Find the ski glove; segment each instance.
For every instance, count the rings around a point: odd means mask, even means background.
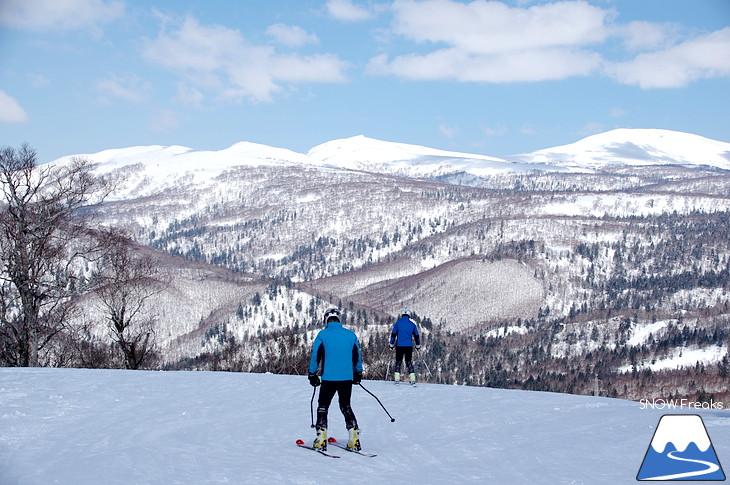
[[[392,344],[389,344],[390,351],[391,350],[393,350],[395,346],[393,346],[395,345],[391,343]]]
[[[312,373],[308,374],[308,378],[311,386],[316,387],[320,385],[320,378],[315,374],[310,374]]]
[[[415,346],[417,350],[420,350],[421,346],[422,345],[418,344]]]
[[[357,385],[361,383],[362,375],[362,373],[360,372],[355,371],[353,377],[353,384]]]

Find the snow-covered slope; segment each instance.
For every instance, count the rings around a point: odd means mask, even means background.
[[[495,262],[487,262],[477,258],[467,258],[442,264],[431,260],[434,267],[426,271],[422,266],[430,262],[426,260],[418,261],[404,258],[394,264],[376,265],[313,282],[307,285],[321,292],[346,296],[372,308],[386,308],[393,314],[405,306],[418,308],[420,313],[442,323],[440,329],[461,332],[487,323],[498,321],[508,315],[514,319],[523,318],[528,319],[538,313],[540,305],[544,302],[544,291],[542,283],[534,277],[526,265],[507,259]],[[488,299],[483,295],[494,295]]]
[[[303,166],[326,167],[420,178],[440,178],[456,183],[474,184],[473,178],[534,172],[592,171],[607,165],[701,165],[730,170],[730,143],[713,140],[696,135],[666,130],[648,129],[618,129],[588,137],[572,144],[511,156],[509,160],[485,155],[448,151],[414,145],[372,139],[361,135],[327,142],[310,149],[306,154],[249,142],[241,142],[220,151],[200,151],[180,146],[145,146],[106,150],[98,153],[81,155],[96,163],[100,173],[116,172],[127,176],[126,191],[117,192],[116,198],[147,196],[177,185],[195,183],[207,185],[215,178],[236,167],[272,167]],[[63,163],[73,157],[68,155],[52,163]]]
[[[615,485],[633,483],[661,415],[679,412],[701,414],[721,464],[730,463],[730,414],[726,411],[651,409],[637,402],[559,394],[423,384],[416,387],[367,380],[363,385],[379,397],[396,421],[392,423],[374,399],[360,388],[353,389],[353,407],[362,431],[363,448],[378,455],[372,459],[333,449],[342,458],[334,460],[294,446],[295,439],[311,440],[310,405],[312,390],[304,376],[191,372],[157,372],[63,369],[1,369],[0,374],[0,482],[4,485],[45,485],[53,483],[80,485],[259,484],[317,484],[322,483],[423,484],[462,483]],[[342,441],[347,433],[335,404],[330,409],[330,435]]]
[[[509,162],[503,159],[489,156],[441,150],[415,145],[377,140],[360,135],[349,138],[330,141],[312,148],[307,154],[313,159],[329,165],[356,170],[396,174],[404,176],[423,177],[434,177],[459,172],[466,172],[476,176],[485,176],[508,172],[520,172],[537,169],[534,167],[527,167],[522,164]],[[543,169],[558,169],[554,167],[543,167]]]
[[[536,151],[531,153],[513,156],[508,158],[531,163],[554,164],[588,168],[609,165],[661,165],[665,164],[688,165],[703,165],[730,170],[730,143],[718,141],[692,134],[667,130],[651,129],[616,129],[607,132],[591,136],[571,144]]]
[[[216,178],[238,167],[281,167],[316,164],[305,155],[288,150],[249,142],[239,142],[224,150],[212,151],[200,151],[180,146],[145,146],[106,150],[93,154],[74,155],[61,158],[52,163],[64,163],[75,157],[83,157],[97,165],[96,172],[102,174],[116,174],[125,180],[123,186],[113,194],[113,199],[118,200],[149,196],[173,187],[195,184],[203,188],[213,185]]]

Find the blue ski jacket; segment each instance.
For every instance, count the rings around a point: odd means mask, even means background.
[[[314,341],[308,372],[313,375],[321,366],[321,380],[326,381],[348,381],[353,380],[354,372],[362,372],[362,356],[357,336],[351,330],[343,328],[341,322],[331,321],[324,329],[319,332]]]
[[[392,345],[394,344],[399,347],[411,347],[415,344],[420,346],[420,336],[416,324],[406,315],[404,315],[396,321],[391,332],[390,343]]]

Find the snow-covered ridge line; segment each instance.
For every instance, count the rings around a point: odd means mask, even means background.
[[[704,165],[726,170],[730,170],[730,143],[710,139],[697,135],[667,130],[653,129],[616,129],[606,132],[590,136],[571,144],[536,151],[531,153],[519,155],[509,158],[530,163],[548,163],[561,165],[580,166],[588,168],[609,165]]]
[[[521,173],[537,171],[593,171],[605,165],[702,165],[730,171],[730,143],[713,140],[696,135],[666,130],[648,129],[618,129],[585,138],[572,144],[501,158],[484,155],[441,150],[422,146],[377,140],[360,135],[327,142],[312,148],[305,154],[286,149],[248,142],[240,142],[219,151],[200,151],[181,146],[144,146],[105,150],[94,154],[74,155],[85,157],[98,164],[101,172],[111,171],[132,164],[142,164],[147,176],[169,177],[185,173],[196,173],[213,177],[238,166],[272,166],[305,165],[421,177],[436,177],[448,174],[465,173],[480,177],[508,173]],[[62,163],[73,157],[68,155],[52,163]]]

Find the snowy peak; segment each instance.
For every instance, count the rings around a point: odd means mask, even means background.
[[[94,154],[75,155],[87,158],[98,165],[102,171],[109,170],[122,166],[133,164],[141,164],[149,168],[160,167],[177,172],[205,170],[218,171],[240,166],[283,165],[294,164],[311,163],[307,156],[290,150],[248,142],[239,142],[228,148],[216,151],[201,151],[181,146],[166,146],[154,145],[105,150]],[[73,158],[70,156],[61,158],[57,162]]]
[[[306,155],[324,164],[355,170],[371,171],[418,177],[433,177],[458,172],[466,172],[477,176],[515,170],[516,166],[503,159],[484,155],[441,150],[422,146],[378,140],[359,135],[349,138],[330,141],[312,148]]]
[[[96,165],[96,172],[102,174],[114,173],[123,176],[126,185],[115,193],[114,199],[132,198],[152,195],[177,186],[196,184],[202,188],[214,184],[216,179],[226,172],[241,167],[260,167],[265,166],[282,167],[306,165],[312,163],[308,156],[286,149],[248,142],[240,142],[219,151],[201,151],[181,146],[143,146],[106,150],[93,154],[66,156],[51,163],[56,164],[66,163],[73,157],[84,157]]]
[[[366,137],[361,134],[350,138],[334,140],[314,147],[307,154],[312,158],[341,166],[363,164],[385,164],[394,162],[411,161],[417,164],[425,158],[459,159],[482,160],[506,163],[503,159],[482,155],[448,151],[410,144],[384,141]]]
[[[536,151],[531,153],[518,155],[509,158],[531,163],[546,163],[593,168],[609,165],[701,165],[730,170],[730,143],[713,140],[697,135],[667,130],[653,129],[617,129],[587,137],[574,143]]]
[[[588,137],[574,143],[513,156],[508,160],[485,155],[450,151],[409,144],[378,140],[361,135],[327,142],[310,149],[306,154],[245,141],[217,151],[201,151],[182,146],[143,146],[107,150],[84,156],[97,164],[98,173],[133,171],[136,177],[148,186],[135,194],[149,194],[185,179],[186,183],[208,183],[225,172],[240,167],[281,167],[304,166],[329,167],[417,178],[439,178],[459,184],[482,185],[485,178],[506,174],[565,171],[590,172],[610,166],[680,165],[691,166],[707,166],[730,171],[730,144],[687,133],[653,129],[618,129]],[[72,157],[65,157],[51,163],[63,163]]]

